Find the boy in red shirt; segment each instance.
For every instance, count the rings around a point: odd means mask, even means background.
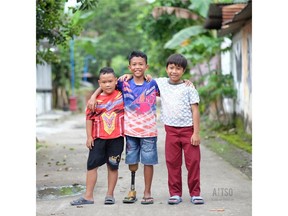
[[[151,193],[152,182],[154,171],[154,165],[158,164],[157,136],[156,107],[156,96],[160,94],[157,84],[154,80],[147,82],[144,77],[145,71],[149,68],[147,55],[140,51],[132,51],[127,58],[129,63],[128,67],[133,75],[133,79],[126,81],[118,81],[117,88],[123,93],[124,107],[125,130],[126,146],[126,152],[125,163],[128,164],[131,175],[131,189],[126,197],[124,198],[123,203],[135,203],[137,200],[135,186],[135,174],[138,169],[139,161],[144,165],[144,184],[145,182],[143,197],[140,204],[154,204],[154,199]],[[102,91],[99,87],[93,94],[88,103],[88,106],[91,110],[97,103],[94,98]]]
[[[87,162],[86,191],[84,196],[69,203],[72,205],[94,204],[93,193],[97,180],[97,171],[99,167],[106,163],[108,171],[108,188],[105,199],[104,204],[114,204],[115,201],[113,193],[118,179],[118,169],[124,145],[124,105],[121,91],[116,90],[117,79],[113,69],[108,67],[105,67],[100,70],[99,85],[103,92],[96,98],[97,104],[94,111],[86,108],[86,132],[87,136],[86,145],[89,150],[89,156]]]

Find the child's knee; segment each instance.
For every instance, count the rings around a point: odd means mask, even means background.
[[[115,156],[110,156],[108,159],[108,163],[111,169],[114,170],[118,169],[119,168],[119,164],[121,159],[121,156],[119,155]]]

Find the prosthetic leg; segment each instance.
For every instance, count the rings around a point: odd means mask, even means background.
[[[135,203],[137,201],[135,187],[135,173],[138,169],[138,164],[132,164],[134,165],[129,165],[129,169],[131,172],[131,187],[127,197],[126,196],[123,200],[123,203]]]

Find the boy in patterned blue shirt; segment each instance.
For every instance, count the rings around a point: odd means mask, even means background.
[[[165,149],[166,164],[168,172],[168,184],[170,196],[168,200],[168,204],[179,204],[182,200],[182,177],[181,173],[182,161],[182,150],[184,153],[184,157],[186,166],[188,173],[188,182],[189,193],[191,197],[190,201],[195,204],[204,204],[204,200],[200,195],[200,139],[199,131],[200,127],[200,115],[198,105],[200,100],[198,92],[190,81],[180,79],[184,73],[187,66],[187,60],[182,54],[173,54],[168,57],[166,64],[166,70],[168,77],[154,78],[158,85],[160,91],[161,105],[161,120],[164,124],[166,132]],[[126,74],[118,79],[129,79],[132,77],[128,74]],[[148,76],[149,81],[152,78],[149,74]]]

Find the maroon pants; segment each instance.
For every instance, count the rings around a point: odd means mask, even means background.
[[[184,152],[184,156],[186,168],[188,172],[188,177],[187,182],[190,196],[200,196],[200,147],[191,145],[191,137],[193,133],[193,127],[177,127],[169,126],[165,125],[166,134],[165,149],[166,164],[168,172],[168,184],[170,196],[177,195],[182,196],[182,149]]]

